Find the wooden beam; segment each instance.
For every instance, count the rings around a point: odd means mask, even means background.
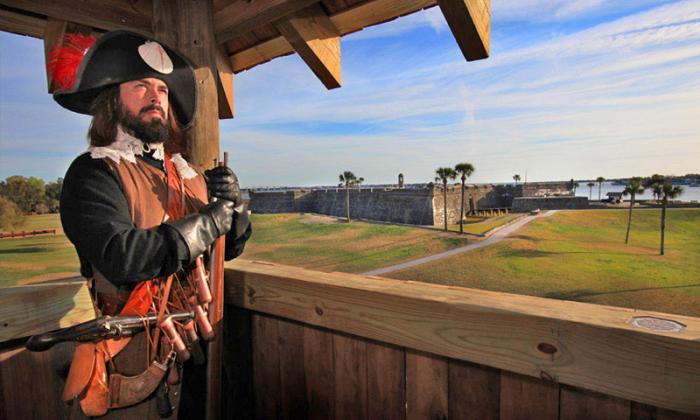
[[[151,20],[152,0],[117,1],[87,0],[76,1],[72,0],[56,0],[46,1],[24,0],[2,0],[3,5],[60,20],[64,20],[106,31],[120,29],[134,30],[150,36],[151,31]]]
[[[231,62],[222,45],[218,45],[216,53],[217,81],[217,91],[219,115],[219,119],[229,119],[234,117],[234,88],[233,71]]]
[[[275,26],[293,47],[314,73],[328,89],[341,87],[341,61],[340,38],[339,33],[322,8],[318,3],[288,17],[275,22]]]
[[[38,285],[0,288],[0,342],[24,337],[74,325],[83,322],[95,319],[95,314],[89,292],[84,279],[80,278],[72,278],[58,282],[54,282]]]
[[[25,35],[37,38],[42,38],[44,31],[46,20],[36,16],[19,13],[12,10],[7,9],[0,6],[0,31],[2,31]]]
[[[66,34],[79,34],[90,35],[92,32],[92,28],[66,21],[48,18],[46,22],[45,29],[43,36],[44,43],[45,57],[46,64],[48,65],[48,57],[56,46],[63,44]],[[48,93],[53,93],[57,88],[57,87],[51,77],[51,75],[47,70],[47,85]]]
[[[466,60],[470,61],[487,58],[490,51],[490,0],[438,0],[439,6]]]
[[[619,397],[679,411],[700,414],[700,319],[691,317],[493,292],[340,273],[324,273],[300,268],[240,260],[228,263],[227,284],[227,302],[247,309],[434,354],[472,362],[571,385]],[[644,315],[656,320],[646,324],[658,330],[637,327],[632,322]],[[679,332],[661,330],[670,325],[669,320],[683,326]]]
[[[211,168],[215,159],[220,159],[218,120],[217,72],[215,55],[216,49],[212,21],[213,11],[211,0],[153,0],[153,32],[156,38],[177,49],[188,58],[194,66],[197,85],[197,103],[193,126],[186,131],[187,149],[186,154],[190,162],[201,168]]]
[[[334,15],[329,18],[341,36],[358,31],[366,27],[374,25],[436,5],[436,0],[377,0],[367,2]],[[234,72],[238,72],[249,69],[277,57],[294,53],[294,48],[282,35],[232,55],[231,56]]]
[[[267,62],[274,58],[294,53],[294,49],[283,36],[279,36],[270,40],[232,55],[229,57],[232,65],[233,70],[235,73],[249,69],[257,65]]]
[[[263,1],[235,0],[230,4],[214,14],[214,24],[217,43],[223,43],[237,36],[244,34],[261,25],[274,21],[317,2],[319,0],[269,0]]]

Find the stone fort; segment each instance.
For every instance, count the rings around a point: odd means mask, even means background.
[[[443,223],[444,212],[447,208],[448,223],[459,223],[460,213],[461,185],[447,185],[447,207],[444,202],[442,185],[424,184],[426,185],[409,185],[405,188],[391,187],[376,187],[350,188],[350,201],[351,218],[419,225],[438,225]],[[512,209],[516,211],[528,211],[534,208],[581,208],[588,205],[585,197],[573,197],[570,182],[550,182],[548,183],[531,183],[516,185],[497,185],[491,184],[479,185],[469,184],[465,186],[464,201],[465,214],[506,212]],[[249,190],[250,208],[254,213],[315,213],[341,217],[345,217],[345,187],[331,188],[297,189],[282,191],[263,191]]]

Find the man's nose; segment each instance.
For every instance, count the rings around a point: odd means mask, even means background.
[[[156,88],[152,88],[148,90],[148,99],[151,104],[154,104],[159,105],[160,103],[160,97],[158,92]]]

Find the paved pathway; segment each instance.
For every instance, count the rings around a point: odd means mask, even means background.
[[[546,217],[550,216],[556,212],[556,210],[550,210],[538,216],[526,216],[511,224],[495,232],[486,239],[440,253],[424,257],[398,264],[377,269],[363,273],[363,275],[379,275],[408,268],[413,267],[444,258],[449,257],[491,245],[498,242],[538,217]]]

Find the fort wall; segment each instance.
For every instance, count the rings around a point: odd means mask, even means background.
[[[461,184],[451,184],[447,186],[447,206],[445,206],[442,185],[428,185],[421,188],[351,188],[350,193],[351,218],[420,225],[443,225],[444,209],[447,208],[448,224],[456,224],[460,220]],[[250,209],[256,213],[315,213],[341,217],[345,217],[345,188],[335,188],[306,190],[302,189],[289,191],[269,192],[249,191],[250,199]],[[502,185],[485,184],[481,185],[466,184],[464,194],[464,209],[465,216],[478,210],[497,209],[506,209],[512,207],[514,199],[520,197],[542,197],[546,195],[563,195],[570,194],[567,182],[560,183],[542,183],[542,189],[537,189],[538,184]]]
[[[517,198],[513,201],[512,212],[528,212],[537,209],[547,210],[552,209],[582,209],[589,208],[587,197],[561,196],[557,197],[521,197]]]

